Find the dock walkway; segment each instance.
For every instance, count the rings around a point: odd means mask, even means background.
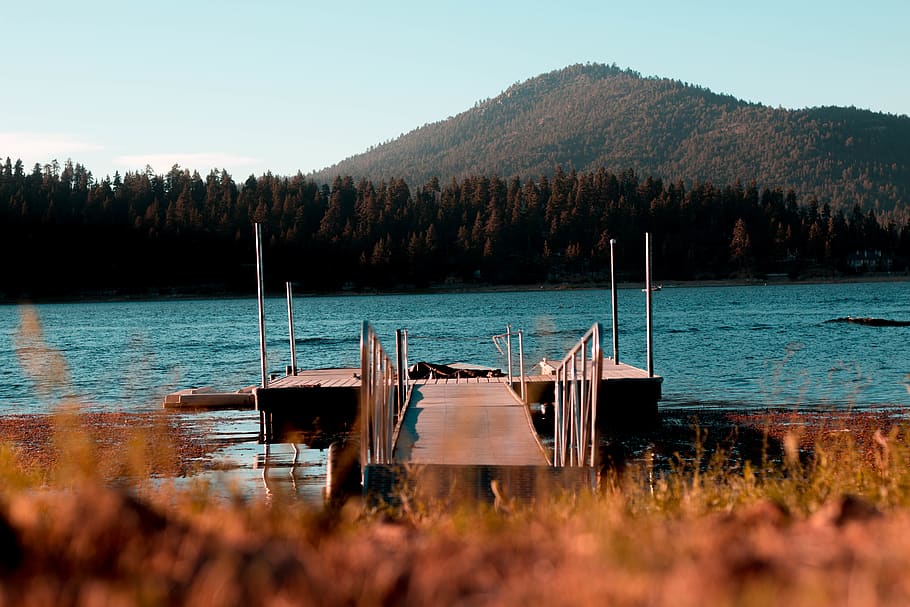
[[[403,415],[390,464],[369,464],[363,468],[363,494],[371,504],[401,505],[402,498],[439,500],[452,504],[462,500],[481,501],[494,504],[503,499],[534,499],[554,491],[574,491],[593,486],[596,471],[589,467],[553,467],[546,451],[534,429],[529,411],[505,378],[451,378],[422,380],[412,384],[409,403]]]
[[[498,381],[461,380],[422,381],[414,385],[409,405],[402,420],[400,432],[393,456],[393,462],[403,464],[502,465],[545,466],[549,464],[547,456],[534,431],[527,408],[506,383]]]

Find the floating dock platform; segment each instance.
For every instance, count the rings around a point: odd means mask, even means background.
[[[299,370],[297,375],[287,375],[271,381],[266,388],[258,387],[253,390],[255,409],[259,411],[261,424],[260,443],[295,442],[306,443],[317,448],[325,447],[339,436],[351,431],[357,416],[361,380],[359,368],[331,368],[312,370]],[[603,364],[597,419],[601,426],[630,428],[651,426],[658,422],[658,403],[661,397],[662,376],[649,376],[647,371],[622,363],[615,364],[608,357]],[[535,405],[546,407],[554,401],[555,374],[526,375],[527,408],[532,416],[538,414]],[[419,380],[419,385],[430,386],[452,384],[455,394],[472,392],[471,384],[497,384],[509,388],[509,377],[445,378]],[[512,382],[511,390],[517,395],[521,384]]]
[[[255,385],[233,392],[219,392],[211,387],[194,388],[182,389],[167,395],[163,402],[163,407],[167,409],[194,410],[245,409],[255,409],[255,400],[253,392]]]

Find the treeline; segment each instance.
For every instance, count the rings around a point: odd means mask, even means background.
[[[0,169],[0,237],[4,262],[0,287],[7,297],[70,296],[107,290],[142,295],[170,289],[204,292],[247,292],[255,287],[254,222],[264,224],[267,283],[274,290],[290,279],[308,290],[433,284],[447,282],[520,283],[608,280],[610,239],[617,240],[617,268],[622,279],[642,280],[644,231],[654,234],[654,273],[657,280],[761,276],[771,273],[804,274],[887,270],[905,272],[910,254],[910,217],[905,209],[877,213],[857,206],[847,213],[815,200],[802,201],[792,192],[736,182],[728,185],[668,183],[628,171],[567,172],[557,165],[551,176],[525,180],[479,175],[441,183],[436,177],[417,187],[398,179],[377,182],[341,177],[323,185],[301,175],[281,178],[270,173],[238,183],[225,171],[212,170],[205,178],[176,166],[163,176],[149,170],[98,181],[80,164],[35,166],[30,173],[8,159]]]

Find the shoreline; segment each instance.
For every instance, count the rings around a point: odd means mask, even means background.
[[[727,409],[668,407],[660,411],[660,422],[653,427],[624,429],[603,434],[604,465],[619,470],[650,455],[656,463],[705,458],[716,452],[724,453],[729,463],[734,461],[758,463],[766,458],[779,459],[783,454],[788,435],[794,435],[803,453],[808,454],[834,436],[848,436],[866,458],[875,450],[876,436],[886,435],[894,429],[906,429],[910,423],[907,410],[901,406],[881,406],[858,409]],[[195,423],[184,417],[175,417],[164,411],[124,411],[95,413],[75,410],[75,416],[52,413],[0,414],[0,445],[12,446],[20,464],[27,469],[49,471],[59,466],[58,458],[68,452],[58,441],[62,429],[71,441],[88,440],[101,476],[112,481],[126,472],[125,461],[141,452],[151,474],[160,478],[186,478],[229,469],[245,470],[258,478],[257,468],[263,464],[233,462],[225,447],[250,442],[251,438],[228,440],[212,427],[213,421]],[[322,487],[325,479],[319,478],[314,486]],[[323,451],[301,444],[306,449]],[[291,443],[274,443],[275,447]],[[253,441],[254,448],[262,446]]]
[[[324,291],[302,291],[295,293],[295,297],[333,297],[356,296],[426,294],[498,293],[542,291],[561,291],[610,290],[610,282],[593,281],[589,282],[575,282],[565,281],[556,283],[513,284],[437,284],[424,287],[408,286],[385,289],[374,288]],[[809,285],[830,284],[895,283],[910,282],[910,274],[868,274],[859,276],[813,277],[794,279],[784,277],[676,280],[654,281],[663,288],[708,288],[754,286]],[[183,290],[175,288],[169,293],[120,294],[107,292],[89,293],[67,296],[13,298],[0,295],[0,306],[11,305],[71,303],[105,303],[135,301],[141,302],[206,299],[236,299],[255,298],[255,293],[205,292],[197,290]],[[640,289],[644,288],[644,281],[626,281],[617,283],[617,290]],[[284,293],[277,291],[266,291],[266,298],[282,297]]]

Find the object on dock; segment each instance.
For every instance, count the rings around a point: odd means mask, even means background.
[[[462,363],[439,364],[424,362],[418,362],[408,367],[408,375],[410,379],[470,378],[477,377],[503,377],[504,375],[500,369]]]
[[[538,364],[539,368],[540,366],[541,375],[555,375],[556,371],[556,367],[548,361],[545,356]]]
[[[254,409],[254,402],[253,387],[248,387],[235,392],[218,392],[209,387],[183,389],[168,395],[163,400],[163,407],[167,409],[206,410],[228,409],[249,410]]]

